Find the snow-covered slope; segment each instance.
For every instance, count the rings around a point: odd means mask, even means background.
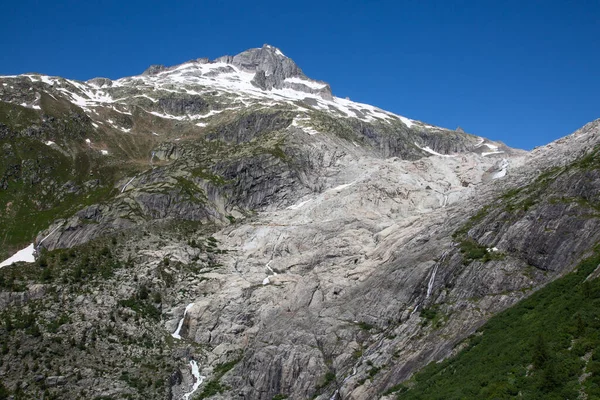
[[[4,261],[0,263],[0,268],[3,267],[8,266],[14,263],[21,262],[26,262],[30,263],[35,261],[34,252],[34,245],[32,242],[30,245],[14,254],[14,255]]]
[[[36,74],[0,77],[5,90],[9,88],[11,79],[27,79],[45,89],[50,88],[84,110],[92,119],[100,120],[96,107],[108,107],[119,113],[131,114],[133,107],[137,106],[158,117],[176,120],[203,121],[222,111],[240,109],[253,105],[266,107],[284,103],[297,110],[318,109],[339,117],[356,118],[364,122],[385,121],[401,121],[408,127],[418,127],[431,130],[447,130],[391,113],[370,105],[332,96],[328,83],[309,79],[296,67],[294,76],[281,76],[274,85],[261,85],[256,78],[267,69],[265,77],[269,79],[268,71],[276,70],[285,62],[294,63],[277,48],[265,44],[262,49],[252,49],[234,57],[225,56],[211,62],[206,59],[193,60],[170,68],[161,67],[151,68],[142,75],[123,78],[113,81],[103,78],[97,78],[84,82]],[[219,105],[218,109],[208,110],[197,114],[185,113],[175,114],[149,107],[145,108],[142,104],[155,105],[165,93],[195,96],[208,95],[215,98]],[[267,67],[250,69],[236,65],[235,58],[251,51],[261,51],[268,60]],[[40,95],[9,98],[3,100],[34,109],[40,109]]]

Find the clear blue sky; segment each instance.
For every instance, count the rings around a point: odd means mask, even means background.
[[[0,75],[36,72],[83,80],[98,76],[113,78],[138,74],[151,64],[173,65],[198,57],[214,58],[269,43],[278,47],[297,62],[308,76],[329,82],[335,95],[375,105],[399,114],[449,128],[463,127],[466,131],[502,141],[514,147],[529,149],[570,133],[589,121],[600,117],[600,2],[587,0],[553,1],[478,0],[398,1],[201,1],[43,1],[4,1],[2,8]]]

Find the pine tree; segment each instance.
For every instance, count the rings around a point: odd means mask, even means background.
[[[533,364],[536,369],[540,369],[544,367],[549,358],[549,351],[547,343],[545,339],[541,333],[537,337],[534,345],[533,356]]]
[[[581,337],[585,332],[586,325],[581,315],[582,314],[577,314],[576,319],[576,335],[577,337]]]

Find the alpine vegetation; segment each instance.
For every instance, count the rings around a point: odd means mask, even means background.
[[[177,66],[153,65],[139,75],[115,80],[96,78],[85,82],[37,74],[0,77],[0,354],[0,398],[29,399],[378,399],[593,398],[598,395],[599,370],[597,309],[600,226],[600,121],[593,121],[568,136],[527,153],[464,131],[438,127],[336,96],[328,83],[310,78],[278,48],[266,45],[231,56],[195,59]]]

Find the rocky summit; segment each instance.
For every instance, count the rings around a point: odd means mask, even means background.
[[[432,363],[459,358],[483,335],[487,320],[569,275],[583,259],[595,253],[600,239],[600,119],[563,138],[527,152],[472,134],[431,125],[333,95],[328,83],[310,78],[278,48],[268,45],[212,60],[202,58],[171,67],[153,65],[140,75],[113,80],[98,77],[85,82],[37,74],[0,77],[0,261],[0,382],[0,398],[87,399],[401,399],[419,390],[420,370]],[[585,380],[596,372],[582,371],[578,391],[587,397]],[[523,379],[536,375],[536,363],[522,366]],[[586,279],[593,281],[599,274],[594,265]],[[487,398],[474,393],[451,398]]]

